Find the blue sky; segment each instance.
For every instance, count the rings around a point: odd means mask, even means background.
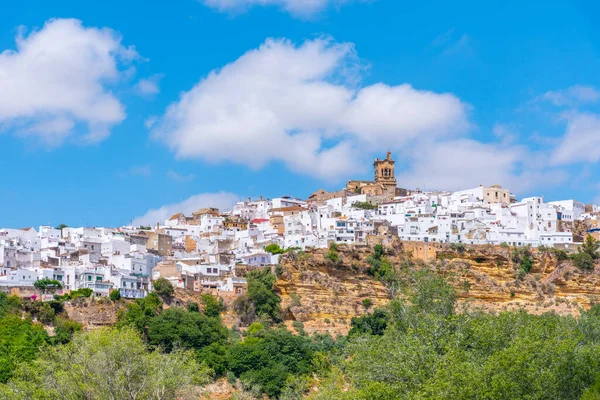
[[[173,211],[186,211],[213,203],[224,208],[237,198],[287,195],[305,197],[318,188],[339,189],[349,179],[370,179],[372,158],[392,149],[396,160],[399,187],[449,190],[500,183],[521,197],[538,194],[549,200],[571,198],[600,204],[600,27],[597,23],[600,7],[592,1],[536,2],[425,1],[247,0],[111,1],[96,2],[31,0],[6,4],[0,16],[0,174],[0,226],[16,227],[47,224],[110,226],[136,222],[152,222]]]

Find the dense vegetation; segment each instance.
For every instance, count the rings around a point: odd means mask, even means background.
[[[520,311],[493,313],[475,310],[456,310],[456,290],[422,264],[393,265],[383,246],[377,245],[368,259],[368,274],[386,284],[393,299],[386,307],[374,308],[371,299],[364,299],[365,316],[352,319],[349,335],[333,338],[329,335],[306,334],[300,321],[294,321],[294,333],[285,328],[280,298],[275,291],[276,276],[267,268],[248,272],[248,292],[233,303],[232,310],[238,320],[232,329],[226,329],[220,317],[226,308],[222,299],[203,293],[198,303],[190,302],[178,307],[173,301],[174,289],[168,280],[155,280],[155,292],[135,301],[123,301],[115,294],[112,299],[122,306],[115,327],[82,334],[80,325],[63,318],[62,301],[80,301],[88,292],[78,292],[56,297],[53,302],[28,301],[0,293],[0,399],[154,399],[199,398],[201,385],[217,378],[226,378],[237,390],[236,398],[247,398],[382,399],[600,399],[600,304],[576,317],[548,313],[536,316]],[[528,248],[511,249],[511,257],[520,279],[532,270],[532,252]],[[586,238],[586,246],[571,259],[598,257],[598,243]],[[340,250],[333,244],[326,255],[327,262],[341,262]],[[292,304],[301,306],[301,297],[291,294]],[[42,323],[53,327],[53,336],[47,333]]]
[[[579,319],[551,314],[536,316],[521,312],[504,312],[496,315],[484,312],[454,312],[456,296],[452,288],[442,279],[422,272],[410,294],[410,302],[394,301],[387,308],[375,310],[371,315],[353,320],[347,352],[348,359],[341,365],[344,375],[332,374],[323,391],[314,398],[367,399],[395,399],[399,398],[432,399],[450,398],[456,399],[577,399],[585,389],[593,384],[600,369],[600,305],[583,313]]]

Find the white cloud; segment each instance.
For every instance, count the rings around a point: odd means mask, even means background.
[[[573,113],[565,115],[568,121],[565,135],[556,146],[552,155],[552,163],[556,165],[583,162],[590,162],[594,163],[600,161],[600,118],[597,114],[583,113]]]
[[[178,182],[187,182],[192,180],[196,177],[195,176],[194,174],[190,174],[184,175],[172,170],[169,170],[166,174],[168,178]]]
[[[600,98],[600,91],[591,86],[575,85],[566,89],[555,91],[549,91],[537,97],[534,101],[547,101],[557,106],[571,106],[571,107],[583,104],[597,102]]]
[[[149,210],[142,216],[136,218],[132,221],[134,226],[147,225],[153,225],[157,223],[163,224],[165,220],[178,213],[182,213],[189,215],[201,208],[208,207],[216,207],[223,211],[229,209],[239,200],[239,196],[232,193],[224,192],[219,192],[215,193],[207,193],[195,195],[179,203],[169,204],[156,209]]]
[[[443,55],[448,56],[456,54],[462,51],[472,51],[471,46],[471,39],[467,34],[463,34],[457,41],[451,44],[444,50]]]
[[[79,139],[81,143],[91,143],[101,141],[110,134],[110,128],[125,119],[125,109],[107,87],[107,82],[117,82],[124,75],[118,68],[138,57],[135,49],[123,47],[119,34],[107,28],[86,28],[80,21],[73,19],[53,19],[46,22],[42,29],[25,35],[21,32],[16,38],[16,50],[6,50],[0,53],[0,124],[4,130],[10,129],[24,136],[37,136],[48,145],[57,146],[69,136],[77,125],[83,124],[87,126],[87,133]]]
[[[215,163],[231,162],[258,169],[273,161],[281,162],[294,171],[326,179],[332,179],[348,175],[357,170],[357,161],[366,152],[388,148],[398,148],[409,141],[423,137],[448,137],[469,129],[467,114],[469,107],[454,95],[417,90],[407,84],[392,86],[381,83],[357,88],[356,56],[352,43],[336,43],[326,39],[308,41],[298,46],[286,40],[269,39],[257,49],[248,52],[235,61],[211,73],[169,106],[152,130],[153,137],[162,140],[181,158],[196,158]]]
[[[294,15],[305,17],[310,16],[323,10],[329,6],[339,6],[351,0],[201,0],[205,5],[223,12],[242,12],[254,6],[276,6]]]
[[[139,94],[144,95],[154,95],[159,93],[160,91],[159,83],[163,76],[163,74],[156,74],[148,78],[142,79],[137,83],[135,87]]]
[[[501,143],[483,143],[470,139],[452,139],[434,142],[430,141],[424,141],[410,148],[404,155],[410,162],[410,168],[397,176],[399,186],[408,188],[419,187],[423,189],[455,190],[471,188],[481,184],[487,186],[494,184],[499,184],[516,192],[524,191],[564,182],[567,177],[563,171],[548,169],[545,155],[531,153],[526,147]]]

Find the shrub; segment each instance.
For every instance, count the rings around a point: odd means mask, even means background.
[[[148,323],[148,340],[150,345],[159,347],[169,352],[176,348],[191,349],[199,350],[213,343],[225,343],[228,335],[227,329],[222,325],[220,320],[208,317],[202,314],[194,312],[189,312],[183,308],[176,307],[165,310],[157,316],[150,319]]]
[[[581,252],[579,253],[573,254],[571,258],[575,266],[583,270],[590,270],[594,268],[594,260],[591,255],[585,252]]]
[[[45,278],[35,281],[34,283],[34,287],[45,292],[45,291],[50,290],[57,290],[62,288],[62,284],[60,281],[53,279]]]
[[[299,296],[295,293],[291,293],[290,296],[291,300],[290,305],[292,307],[297,307],[301,306],[301,301],[300,296]]]
[[[300,321],[296,321],[293,321],[292,325],[293,327],[298,333],[303,334],[304,332],[304,324]]]
[[[117,289],[110,292],[109,297],[112,301],[118,301],[121,297],[120,293],[120,289]]]
[[[377,308],[373,313],[360,317],[353,317],[351,320],[351,328],[348,335],[353,336],[359,334],[379,335],[383,335],[389,321],[389,315],[385,310]]]
[[[367,299],[363,299],[362,302],[363,307],[367,308],[366,309],[370,308],[373,304],[373,301],[369,298],[365,298]]]
[[[579,249],[579,251],[588,254],[594,260],[600,258],[600,255],[598,251],[600,244],[595,238],[588,234],[585,239],[583,243]]]
[[[465,245],[462,243],[452,243],[451,242],[450,247],[452,250],[462,254],[465,250]]]
[[[154,290],[158,295],[164,299],[173,296],[174,292],[174,288],[171,282],[165,278],[161,277],[154,281],[153,282]]]
[[[240,322],[246,326],[254,322],[257,317],[266,318],[276,322],[281,321],[281,310],[280,306],[281,300],[279,296],[273,290],[276,279],[275,275],[271,273],[269,269],[265,269],[255,270],[248,273],[247,276],[248,287],[247,294],[239,296],[234,302],[233,308],[240,317]]]
[[[357,209],[368,210],[372,210],[377,209],[377,205],[372,204],[368,202],[354,202],[352,205],[353,208]]]
[[[210,317],[220,317],[221,312],[225,311],[226,307],[225,308],[224,302],[222,298],[217,298],[207,293],[201,295],[201,299],[203,306],[204,314]]]
[[[503,248],[508,248],[509,246],[510,245],[506,242],[503,242],[499,245]]]
[[[531,257],[527,256],[525,256],[520,262],[519,267],[520,265],[520,270],[524,272],[525,274],[529,273],[533,265],[533,263]]]
[[[282,391],[291,378],[310,375],[314,371],[313,358],[315,353],[313,344],[310,339],[304,336],[296,336],[285,329],[273,331],[266,331],[264,338],[247,337],[243,342],[233,345],[230,350],[229,369],[246,385],[259,387],[261,391],[271,398],[279,398]]]
[[[56,318],[54,324],[54,331],[55,335],[52,339],[53,344],[65,344],[71,341],[74,334],[82,330],[82,326],[77,322],[70,320],[62,318]]]
[[[235,387],[236,383],[236,377],[234,373],[230,371],[228,372],[227,373],[226,378],[227,380],[230,384],[231,385]]]
[[[556,257],[558,262],[563,261],[565,261],[569,259],[569,256],[567,252],[563,250],[555,248],[552,248],[552,250]]]
[[[188,301],[186,305],[186,309],[190,312],[200,312],[200,308],[197,302]]]
[[[275,243],[271,243],[273,244],[270,244],[265,247],[265,251],[271,254],[282,254],[284,253],[284,249],[281,248],[279,244]]]
[[[339,254],[337,251],[333,250],[330,249],[327,253],[325,257],[328,260],[334,263],[340,262],[339,261],[340,259]]]

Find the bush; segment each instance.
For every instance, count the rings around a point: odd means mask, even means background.
[[[373,313],[360,317],[353,317],[351,320],[351,328],[348,335],[352,336],[360,334],[377,335],[382,335],[387,327],[389,320],[389,315],[385,310],[377,308]]]
[[[325,258],[330,261],[334,263],[338,263],[340,260],[339,254],[337,251],[333,250],[329,250],[326,255]]]
[[[594,260],[591,255],[585,252],[581,252],[572,255],[571,258],[575,266],[583,270],[590,270],[594,269]]]
[[[569,259],[569,256],[567,252],[563,250],[555,248],[552,248],[552,251],[556,257],[558,262],[563,261],[565,261]]]
[[[45,291],[50,290],[58,290],[62,288],[62,284],[60,281],[52,279],[47,278],[43,278],[34,282],[34,287],[45,292]]]
[[[225,343],[228,335],[227,329],[221,323],[219,319],[211,318],[199,313],[193,312],[189,312],[182,308],[176,307],[165,310],[157,316],[150,319],[148,323],[148,341],[150,345],[161,348],[170,353],[174,348],[178,348],[199,350],[213,343]]]
[[[15,372],[16,366],[18,362],[28,362],[33,360],[37,357],[41,347],[45,344],[49,343],[50,339],[41,324],[33,324],[32,321],[27,319],[23,320],[19,315],[8,315],[0,319],[0,382],[5,383]]]
[[[581,252],[588,254],[594,260],[600,258],[600,255],[598,251],[600,244],[595,238],[588,234],[585,239],[579,250]]]
[[[368,210],[372,210],[377,209],[377,205],[374,205],[368,202],[354,202],[352,205],[353,208],[357,209]]]
[[[367,299],[363,299],[362,302],[363,307],[367,308],[366,309],[370,308],[373,304],[373,301],[369,298],[365,298]]]
[[[280,298],[273,290],[276,279],[275,275],[271,273],[269,269],[266,268],[252,271],[247,274],[248,289],[247,294],[239,296],[234,302],[233,307],[236,312],[240,317],[240,321],[242,325],[246,326],[255,321],[257,317],[276,322],[282,321],[281,315]]]
[[[40,359],[30,364],[23,364],[17,369],[15,377],[0,395],[1,398],[38,400],[45,399],[145,399],[157,398],[175,399],[190,385],[207,380],[207,372],[196,363],[191,353],[179,351],[171,354],[164,354],[158,351],[149,352],[137,332],[130,329],[119,330],[103,329],[87,333],[77,333],[71,343],[42,351]]]
[[[230,384],[231,385],[235,387],[236,383],[236,377],[234,373],[230,371],[228,372],[227,373],[226,378],[227,380]]]
[[[270,244],[265,247],[265,251],[271,254],[275,254],[274,255],[278,254],[282,254],[284,253],[284,249],[281,248],[279,244],[275,243],[271,243],[273,244]]]
[[[452,250],[462,254],[463,253],[465,252],[465,245],[462,243],[452,243],[451,242],[450,247]]]
[[[290,306],[293,307],[297,307],[301,306],[301,300],[299,295],[295,293],[290,293],[291,303],[290,301]]]
[[[117,289],[110,292],[109,297],[112,301],[118,301],[121,297],[120,293],[120,289]]]
[[[186,309],[190,312],[200,312],[200,308],[197,302],[188,301],[186,304]]]
[[[62,318],[56,318],[54,325],[54,332],[55,334],[51,341],[55,344],[65,344],[71,341],[72,337],[76,332],[80,332],[82,329],[82,325],[74,321]]]
[[[259,387],[261,391],[271,398],[279,398],[280,395],[288,380],[298,376],[305,376],[314,371],[313,358],[315,353],[314,346],[310,339],[304,336],[297,336],[284,329],[273,331],[267,331],[263,338],[248,337],[242,342],[231,346],[229,366],[231,371],[246,385]]]
[[[171,282],[165,278],[161,277],[154,281],[153,282],[154,290],[161,298],[166,299],[172,297],[174,293],[174,288]]]
[[[304,324],[300,321],[296,321],[293,321],[292,325],[295,330],[300,334],[303,334],[304,332]]]
[[[203,305],[204,314],[210,317],[220,317],[221,312],[225,311],[226,307],[225,307],[223,299],[219,297],[218,300],[215,296],[205,293],[201,295],[201,301]]]
[[[525,256],[525,257],[521,259],[520,264],[519,262],[520,275],[523,276],[527,274],[531,271],[533,264],[531,257],[527,256]]]

